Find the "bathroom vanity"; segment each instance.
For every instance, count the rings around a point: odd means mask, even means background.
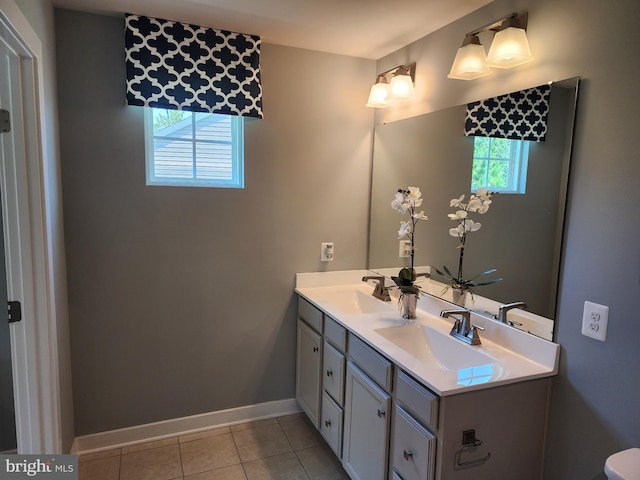
[[[299,403],[337,456],[353,480],[400,479],[404,480],[539,479],[541,475],[551,380],[558,368],[559,346],[503,324],[472,314],[472,322],[485,329],[480,334],[482,345],[468,345],[450,336],[453,318],[440,318],[440,311],[457,308],[444,300],[426,295],[419,298],[417,319],[409,322],[401,317],[396,299],[385,302],[372,297],[373,286],[360,281],[367,271],[323,273],[298,274],[296,284],[298,296],[298,326],[296,395]]]

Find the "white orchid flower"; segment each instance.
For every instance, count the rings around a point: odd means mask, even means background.
[[[478,209],[478,213],[481,214],[483,214],[487,212],[492,201],[491,200],[487,200],[483,202],[482,206]]]
[[[480,229],[481,228],[481,224],[479,222],[475,222],[471,219],[467,219],[464,223],[464,229],[466,233],[470,232],[474,232]]]
[[[411,216],[419,220],[428,220],[428,218],[424,213],[424,211],[420,211],[419,213],[415,213]]]
[[[460,198],[455,198],[450,201],[450,207],[455,207],[462,208],[462,201],[464,200],[465,196],[464,194],[459,197]]]
[[[463,210],[458,210],[453,214],[448,214],[448,217],[452,220],[461,221],[459,220],[464,220],[467,216],[468,215],[467,211]]]
[[[491,196],[491,195],[486,188],[482,187],[484,188],[480,188],[476,191],[476,195],[482,199],[484,202],[485,198],[487,201]]]
[[[458,237],[461,238],[464,234],[464,228],[462,224],[460,224],[455,228],[453,228],[449,229],[449,234],[454,237]]]
[[[411,221],[408,221],[404,222],[400,222],[400,228],[398,232],[398,237],[399,239],[409,235],[412,233],[412,223]]]
[[[420,188],[416,187],[414,187],[408,186],[409,194],[408,196],[413,199],[420,199],[421,197],[421,195]]]
[[[407,210],[407,208],[403,194],[399,192],[397,192],[394,199],[391,203],[391,207],[396,210],[400,211],[400,213],[405,214]]]

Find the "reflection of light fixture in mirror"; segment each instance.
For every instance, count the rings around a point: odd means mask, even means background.
[[[400,65],[378,75],[376,83],[372,86],[366,106],[369,107],[384,108],[392,105],[410,100],[415,99],[415,91],[413,83],[415,75],[415,63],[408,66]],[[390,84],[388,82],[387,75],[393,74]]]
[[[488,75],[490,71],[488,67],[511,68],[533,60],[529,47],[525,30],[522,25],[526,20],[526,13],[523,21],[516,13],[512,13],[471,32],[467,33],[463,44],[458,50],[448,78],[470,80]],[[487,57],[485,57],[484,47],[479,43],[478,34],[488,31],[496,32]]]
[[[495,35],[487,57],[487,65],[498,68],[510,68],[533,61],[528,42],[525,30],[521,27],[517,17],[511,17],[505,21]]]
[[[465,37],[462,45],[458,50],[450,72],[447,78],[470,80],[482,77],[491,74],[490,70],[486,63],[486,56],[484,48],[481,44],[477,35],[469,35]]]

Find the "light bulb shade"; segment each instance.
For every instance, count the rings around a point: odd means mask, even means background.
[[[390,86],[387,82],[384,78],[372,86],[367,103],[366,102],[366,107],[381,108],[385,108],[391,105],[391,103],[389,100],[389,92]]]
[[[416,95],[412,79],[406,70],[397,74],[393,77],[389,86],[389,100],[394,103],[407,101],[415,99]]]
[[[490,48],[487,58],[487,66],[506,69],[533,61],[525,30],[521,28],[509,27],[496,33]]]
[[[448,78],[464,80],[471,80],[489,75],[491,73],[486,63],[486,54],[483,46],[479,43],[468,43],[459,48],[457,52],[450,72]]]

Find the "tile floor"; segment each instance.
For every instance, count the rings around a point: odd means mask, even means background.
[[[305,415],[301,413],[210,430],[193,434],[140,444],[92,454],[81,455],[79,459],[79,480],[319,480],[348,480],[348,476],[333,453]]]

